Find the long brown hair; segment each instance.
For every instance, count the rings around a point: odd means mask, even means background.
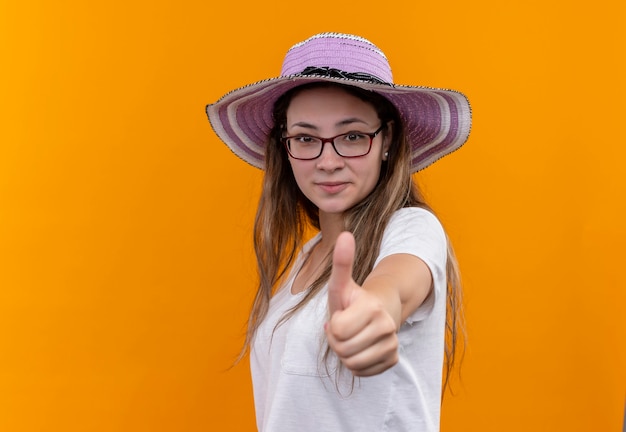
[[[268,141],[265,160],[265,174],[254,226],[254,242],[259,278],[259,285],[250,314],[245,343],[242,354],[248,350],[258,327],[267,313],[271,297],[292,266],[310,228],[319,229],[318,208],[301,193],[293,176],[287,154],[281,142],[286,120],[286,113],[292,98],[302,90],[321,87],[338,86],[348,93],[372,105],[382,123],[392,125],[382,131],[391,139],[387,161],[383,162],[377,186],[367,197],[344,214],[344,228],[355,236],[356,250],[353,272],[354,279],[360,286],[372,270],[379,251],[384,230],[394,212],[403,207],[420,207],[431,211],[411,176],[410,167],[410,149],[405,138],[402,120],[394,105],[381,95],[356,87],[324,82],[316,82],[297,87],[285,93],[274,105],[274,126]],[[463,331],[461,308],[461,291],[457,262],[452,249],[448,241],[447,278],[447,299],[445,361],[445,387],[454,364],[460,335]],[[299,310],[321,290],[331,274],[331,260],[328,256],[321,275],[309,288],[302,300],[279,321],[279,325]]]

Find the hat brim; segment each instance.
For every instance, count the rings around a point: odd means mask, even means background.
[[[345,78],[335,78],[311,75],[292,75],[257,82],[231,91],[214,103],[207,105],[206,110],[211,126],[223,142],[240,158],[251,165],[264,170],[265,150],[270,132],[274,125],[272,113],[276,100],[287,91],[295,87],[312,82],[333,82],[350,85],[377,92],[385,97],[396,106],[405,125],[406,135],[412,151],[411,172],[416,172],[428,166],[444,156],[456,150],[466,142],[471,128],[471,110],[468,99],[461,93],[453,90],[375,83]]]

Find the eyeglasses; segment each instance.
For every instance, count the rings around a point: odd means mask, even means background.
[[[304,134],[297,135],[293,136],[283,137],[282,140],[290,156],[295,159],[302,160],[312,160],[318,158],[322,154],[325,143],[329,142],[337,154],[345,158],[353,158],[367,155],[370,152],[373,140],[382,130],[386,124],[383,124],[379,129],[372,133],[359,132],[355,131],[339,135],[329,138],[322,138]]]

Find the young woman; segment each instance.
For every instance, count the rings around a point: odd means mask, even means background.
[[[462,93],[446,90],[394,85],[386,56],[375,46],[361,37],[325,32],[293,46],[286,55],[281,76],[234,90],[206,109],[215,133],[243,160],[266,171],[253,233],[260,280],[256,298],[251,310],[246,345],[250,352],[258,430],[265,431],[438,431],[443,368],[446,380],[453,362],[459,328],[460,296],[456,262],[443,228],[414,185],[411,175],[461,146],[468,138],[471,120],[470,106]]]

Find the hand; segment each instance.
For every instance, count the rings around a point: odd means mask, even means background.
[[[398,362],[398,343],[396,323],[377,296],[358,285],[352,278],[352,272],[355,254],[355,240],[351,233],[344,232],[337,237],[333,255],[333,265],[328,284],[328,302],[330,319],[324,327],[329,345],[344,365],[356,376],[368,376],[380,374]]]

